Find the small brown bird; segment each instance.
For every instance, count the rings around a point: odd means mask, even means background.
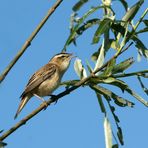
[[[61,81],[63,75],[66,71],[68,68],[73,55],[69,53],[59,53],[61,54],[56,54],[45,66],[41,67],[38,71],[33,74],[28,83],[24,91],[20,97],[21,97],[21,101],[15,116],[15,119],[24,107],[31,97],[35,96],[44,101],[43,96],[47,96],[51,95],[54,90],[58,87]]]

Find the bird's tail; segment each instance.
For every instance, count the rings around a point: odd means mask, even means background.
[[[22,110],[31,97],[31,95],[26,95],[24,96],[23,96],[20,103],[16,113],[14,117],[14,119],[16,119],[18,115]]]

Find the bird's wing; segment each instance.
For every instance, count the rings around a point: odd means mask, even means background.
[[[47,79],[51,78],[54,73],[55,73],[57,69],[55,64],[46,64],[46,65],[33,74],[28,83],[25,89],[25,90],[20,97],[22,97],[27,93],[31,91],[41,84],[41,83]]]

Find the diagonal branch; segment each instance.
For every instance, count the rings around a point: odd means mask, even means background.
[[[87,77],[79,81],[73,86],[69,88],[55,96],[53,96],[47,100],[47,104],[49,105],[54,102],[63,97],[64,96],[68,95],[71,92],[75,90],[85,83],[89,81],[94,75],[95,74],[100,71],[107,66],[109,62],[113,59],[118,57],[118,56],[129,48],[133,43],[130,43],[128,47],[126,48],[121,52],[118,55],[116,54],[105,63],[101,67],[97,69]],[[16,130],[23,125],[29,120],[41,111],[47,107],[45,104],[46,103],[42,103],[40,106],[31,113],[24,118],[20,121],[17,123],[11,128],[7,131],[1,136],[0,137],[0,141],[2,141],[6,138]]]
[[[23,54],[26,50],[31,44],[32,41],[43,26],[46,22],[48,19],[53,13],[63,0],[57,0],[57,2],[51,7],[47,13],[47,15],[42,19],[40,23],[32,33],[28,39],[26,41],[20,50],[14,58],[5,69],[0,76],[0,83],[3,81],[11,69],[15,64],[18,60]]]

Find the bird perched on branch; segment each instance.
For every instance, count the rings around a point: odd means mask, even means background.
[[[40,99],[44,101],[43,96],[47,96],[51,95],[54,90],[58,87],[61,81],[63,75],[66,71],[68,68],[73,55],[69,53],[59,53],[61,54],[56,54],[45,66],[41,67],[38,71],[33,74],[28,83],[24,91],[20,97],[21,97],[21,101],[19,105],[18,109],[14,118],[16,118],[21,111],[29,100],[30,100],[31,97],[35,96]]]

